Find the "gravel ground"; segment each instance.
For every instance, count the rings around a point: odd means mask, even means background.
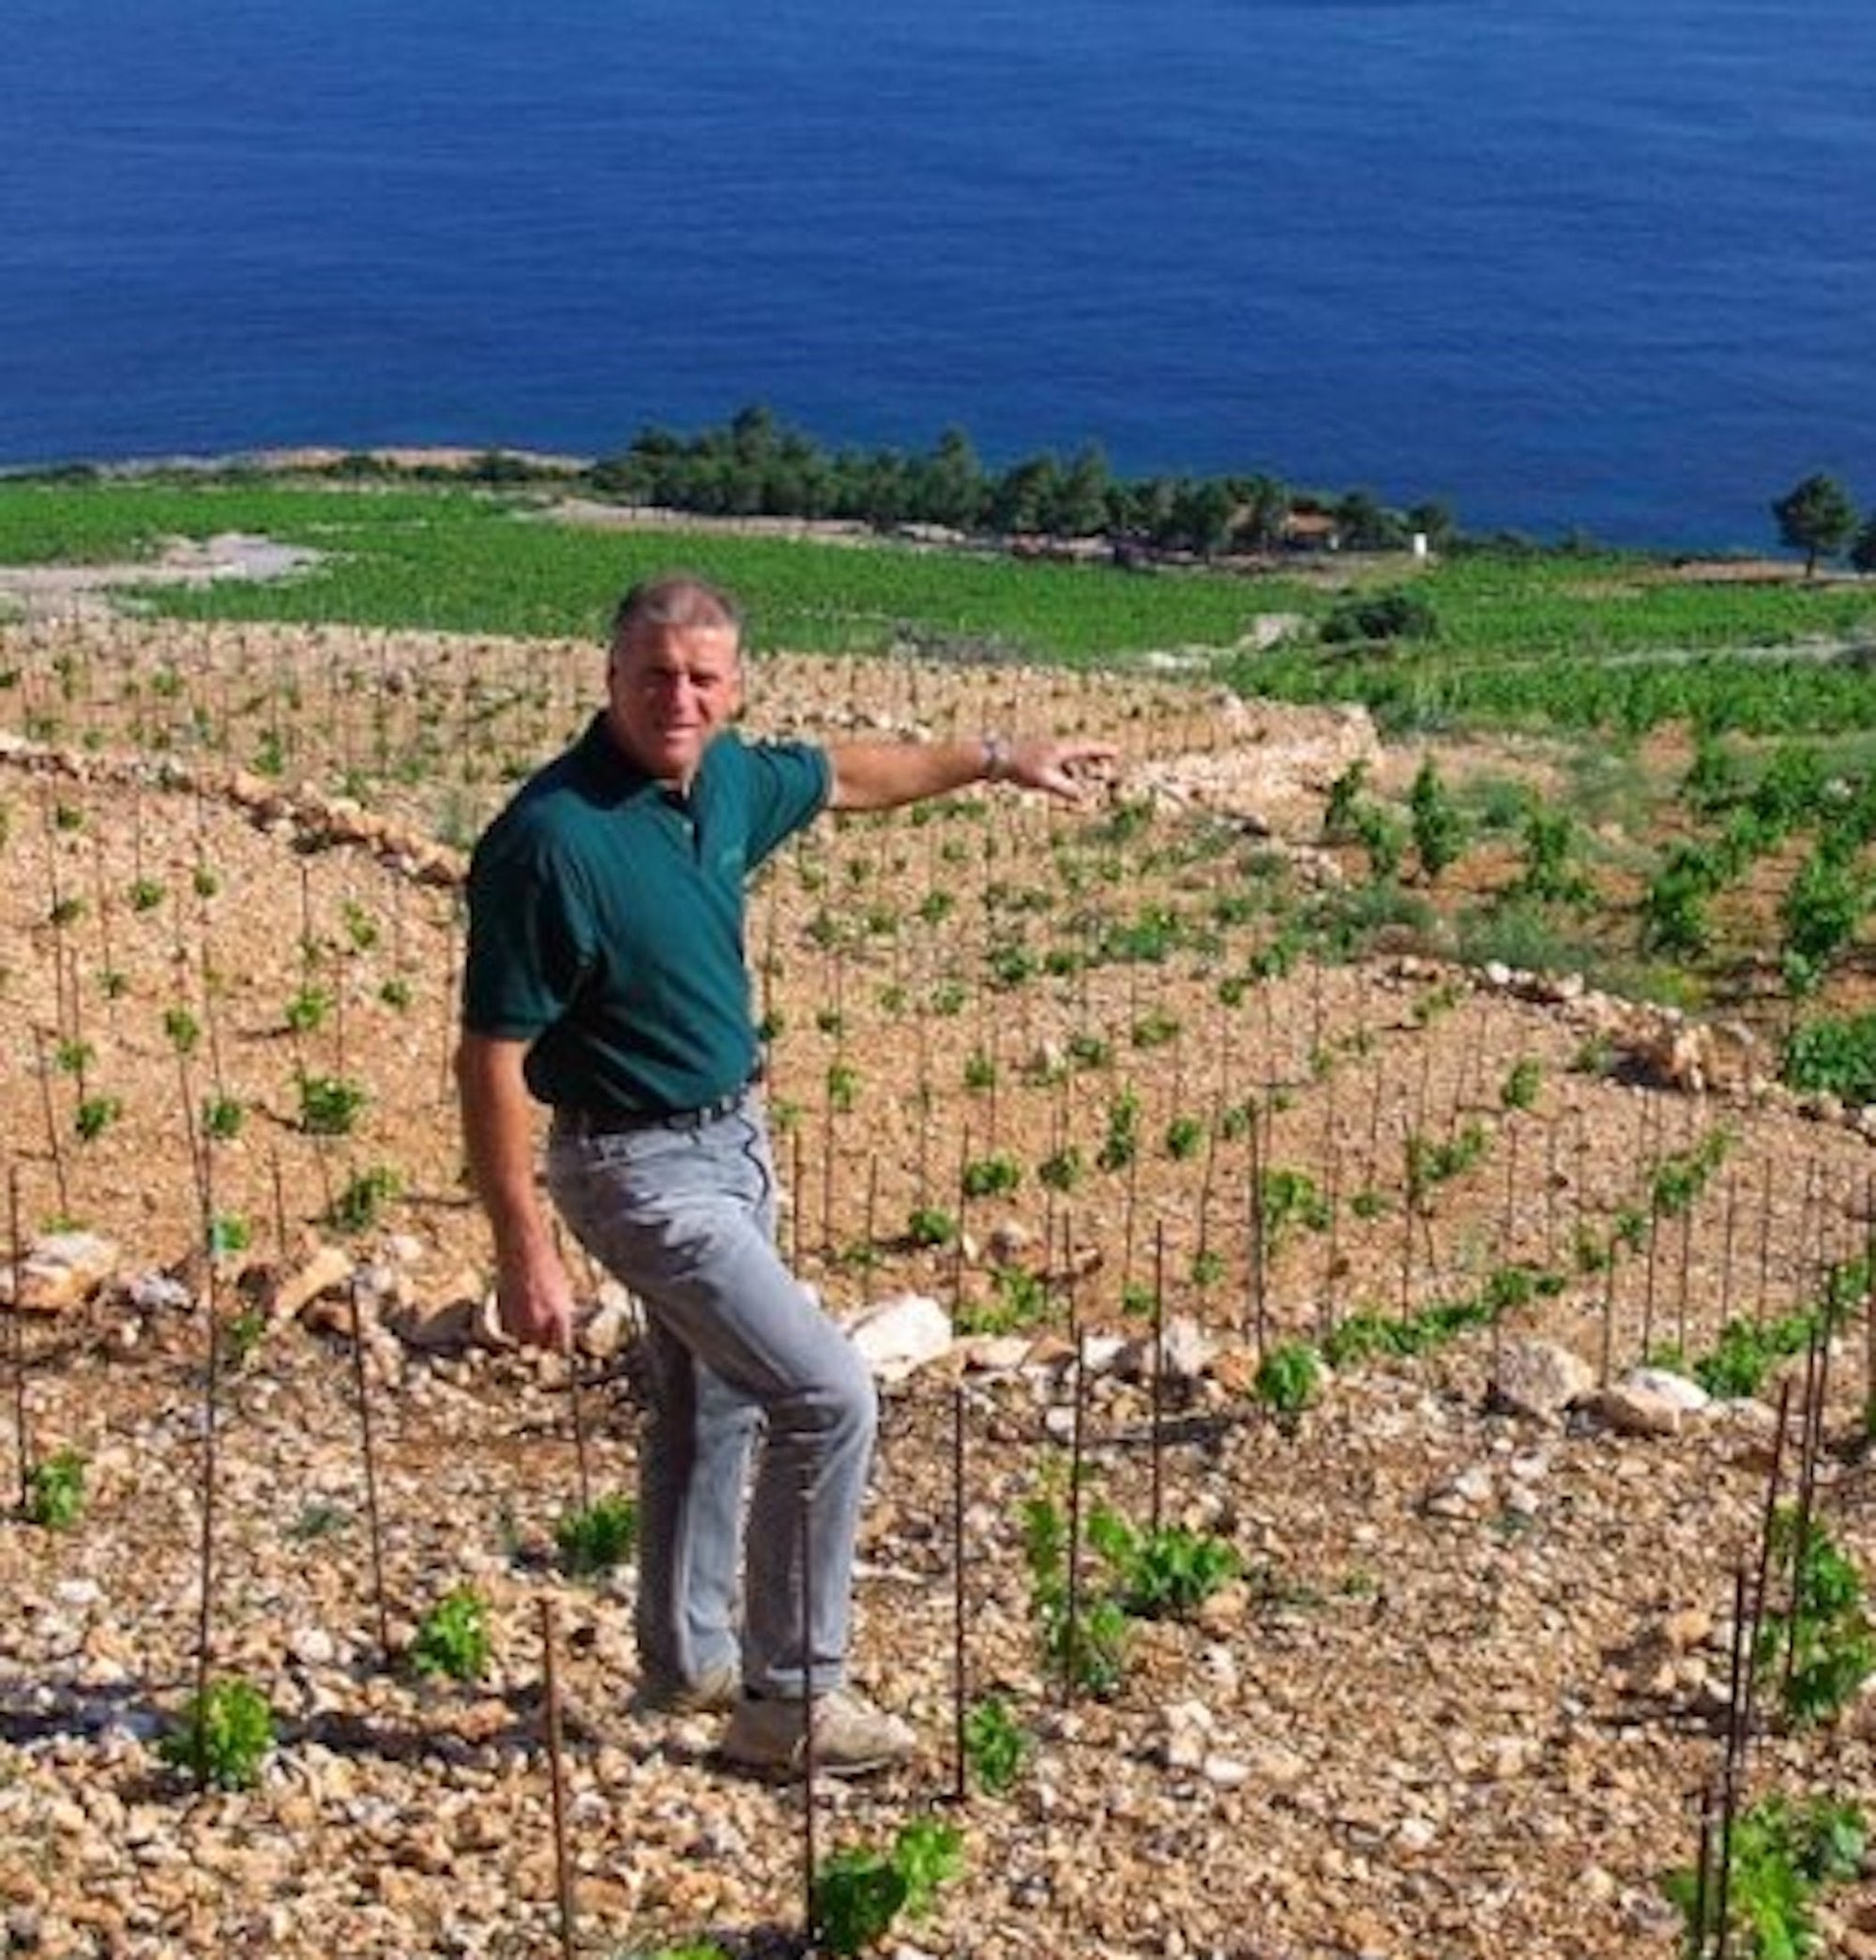
[[[1766,1401],[1717,1405],[1664,1435],[1630,1436],[1594,1413],[1506,1414],[1490,1391],[1509,1345],[1543,1338],[1614,1376],[1664,1340],[1704,1354],[1728,1316],[1785,1312],[1868,1236],[1868,1146],[1850,1114],[1796,1103],[1758,1081],[1748,1044],[1711,1045],[1581,990],[1399,960],[1278,975],[1222,1011],[1217,949],[995,993],[912,1017],[1011,908],[983,892],[1034,889],[1070,836],[1058,817],[835,830],[765,886],[751,930],[778,1036],[772,1089],[794,1204],[784,1229],[805,1272],[840,1311],[909,1288],[982,1319],[1028,1271],[1058,1303],[1050,1329],[946,1355],[889,1390],[859,1585],[856,1672],[924,1738],[903,1773],[816,1795],[816,1845],[877,1844],[927,1812],[961,1828],[964,1866],[903,1951],[934,1955],[1634,1959],[1681,1951],[1659,1877],[1694,1856],[1697,1800],[1719,1768],[1735,1564],[1756,1553],[1774,1423]],[[57,1954],[517,1954],[553,1952],[561,1937],[544,1675],[552,1651],[576,1950],[618,1955],[708,1936],[737,1955],[787,1952],[801,1922],[802,1793],[734,1776],[712,1757],[713,1724],[634,1714],[630,1565],[596,1585],[561,1575],[553,1524],[585,1497],[631,1488],[633,1410],[623,1356],[594,1354],[576,1395],[555,1361],[401,1336],[475,1326],[488,1249],[462,1187],[447,1084],[457,858],[399,820],[193,758],[127,760],[121,691],[100,751],[16,743],[4,760],[0,1089],[17,1243],[69,1217],[115,1242],[114,1276],[79,1306],[2,1319],[0,1476],[67,1448],[86,1457],[84,1514],[68,1532],[0,1520],[0,1902],[14,1950]],[[1067,1699],[1041,1664],[1021,1531],[1024,1502],[1061,1488],[1077,1380],[1062,1311],[1094,1340],[1142,1333],[1127,1306],[1149,1282],[1204,1350],[1159,1401],[1118,1368],[1092,1373],[1082,1407],[1092,1487],[1106,1503],[1227,1539],[1244,1569],[1190,1620],[1142,1622],[1112,1697]],[[1287,1425],[1248,1392],[1259,1350],[1361,1313],[1417,1314],[1510,1264],[1558,1276],[1504,1320],[1415,1358],[1352,1362]],[[197,1793],[155,1748],[198,1679],[205,1597],[210,1667],[264,1690],[280,1733],[254,1789]],[[1747,1789],[1876,1800],[1876,1704],[1867,1691],[1835,1724],[1790,1733],[1767,1714],[1747,1757]],[[1835,1354],[1819,1488],[1833,1531],[1866,1571],[1876,1564],[1876,1501],[1856,1417],[1867,1385],[1861,1313]],[[962,1509],[967,1690],[1003,1694],[1032,1747],[1011,1789],[954,1801],[958,1509]],[[1607,1278],[1570,1252],[1720,1132],[1724,1167]],[[407,1652],[419,1621],[458,1586],[487,1601],[493,1653],[474,1685],[416,1677]],[[1309,1179],[1336,1223],[1289,1220],[1257,1268],[1244,1225],[1250,1150]],[[1185,717],[1069,694],[1178,786]],[[302,1310],[282,1288],[325,1244],[370,1290],[361,1403],[344,1284]],[[1477,1156],[1415,1211],[1403,1203],[1403,1137],[1465,1139]],[[1825,1952],[1876,1953],[1876,1894],[1868,1878],[1829,1897]],[[841,890],[897,909],[888,943],[829,940],[817,922]],[[307,1133],[303,1082],[356,1083],[366,1097],[347,1134]],[[961,1213],[964,1256],[917,1250],[900,1226],[920,1202]],[[963,1204],[956,1166],[999,1153],[1024,1168],[1015,1192]],[[778,722],[891,722],[868,703],[788,699],[768,691]],[[1166,900],[1233,890],[1213,862],[1161,852]],[[1143,1140],[1128,1173],[1095,1167],[1127,1090]],[[204,1212],[248,1230],[211,1289],[199,1254]],[[240,1104],[240,1132],[195,1158],[204,1101]],[[224,1330],[208,1478],[207,1300]],[[240,631],[237,665],[324,641]],[[1036,1167],[1073,1142],[1085,1175],[1051,1193]],[[1188,1111],[1217,1141],[1183,1157],[1160,1143]],[[378,639],[347,659],[415,673],[416,653]],[[927,694],[921,723],[991,711]],[[1520,1061],[1536,1067],[1530,1107],[1501,1093]],[[115,1107],[87,1142],[80,1112],[98,1097]],[[1059,1066],[1095,1030],[1108,1059]],[[1226,727],[1190,775],[1216,782]],[[962,902],[925,921],[934,889]]]

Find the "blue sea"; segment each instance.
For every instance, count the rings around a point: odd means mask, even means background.
[[[991,465],[1097,442],[1122,473],[1266,471],[1301,486],[1448,500],[1465,526],[1685,548],[1770,545],[1769,498],[1818,468],[1876,504],[1876,7],[1849,0],[956,0],[918,8],[847,0],[8,0],[0,8],[0,464],[229,451],[278,445],[468,444],[607,454],[649,423],[692,433],[759,401],[826,446],[927,448],[958,424]]]

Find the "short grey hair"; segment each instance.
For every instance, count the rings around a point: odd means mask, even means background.
[[[688,572],[664,572],[636,583],[623,596],[614,611],[608,644],[615,653],[632,633],[643,628],[727,630],[734,634],[740,647],[744,628],[742,610],[723,588]]]

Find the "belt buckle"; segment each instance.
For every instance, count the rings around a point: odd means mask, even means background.
[[[687,1127],[699,1128],[721,1120],[735,1111],[748,1092],[749,1086],[747,1083],[691,1112],[686,1112]]]
[[[741,1099],[742,1091],[738,1089],[728,1093],[703,1106],[694,1113],[695,1126],[699,1128],[722,1119],[734,1110]]]

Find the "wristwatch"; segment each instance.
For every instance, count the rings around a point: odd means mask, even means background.
[[[984,781],[993,783],[1006,780],[1010,774],[1012,760],[1010,745],[1006,737],[995,733],[982,737],[982,754],[981,774]]]

